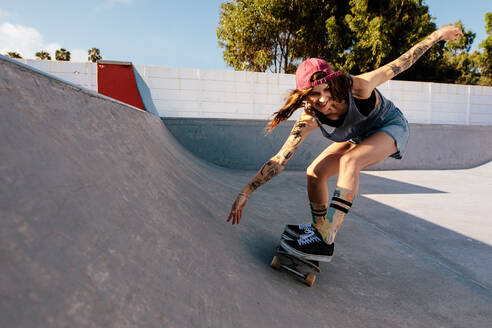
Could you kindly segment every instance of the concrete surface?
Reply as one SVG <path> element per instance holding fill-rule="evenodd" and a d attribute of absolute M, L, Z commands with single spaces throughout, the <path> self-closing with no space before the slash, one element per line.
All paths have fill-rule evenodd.
<path fill-rule="evenodd" d="M 492 167 L 488 165 L 469 170 L 443 171 L 392 171 L 368 172 L 361 175 L 361 192 L 338 235 L 333 263 L 322 265 L 322 272 L 313 288 L 308 288 L 288 274 L 270 269 L 269 264 L 284 223 L 309 220 L 304 173 L 287 170 L 258 190 L 248 202 L 241 225 L 233 226 L 224 223 L 237 192 L 255 172 L 225 169 L 199 160 L 183 148 L 170 134 L 159 118 L 36 73 L 0 57 L 0 318 L 4 327 L 430 327 L 489 327 L 492 320 L 492 243 L 489 194 L 492 180 Z"/>
<path fill-rule="evenodd" d="M 187 149 L 200 158 L 223 167 L 239 169 L 259 169 L 265 161 L 278 152 L 292 129 L 293 121 L 284 122 L 270 135 L 265 135 L 264 128 L 268 121 L 251 120 L 203 119 L 195 118 L 163 118 L 168 129 L 179 142 Z M 370 168 L 370 170 L 395 169 L 451 169 L 476 167 L 492 160 L 492 126 L 478 126 L 423 124 L 410 124 L 411 136 L 403 160 L 388 159 Z M 308 164 L 318 156 L 331 142 L 322 136 L 321 132 L 317 130 L 312 132 L 306 139 L 287 165 L 286 170 L 305 170 Z"/>

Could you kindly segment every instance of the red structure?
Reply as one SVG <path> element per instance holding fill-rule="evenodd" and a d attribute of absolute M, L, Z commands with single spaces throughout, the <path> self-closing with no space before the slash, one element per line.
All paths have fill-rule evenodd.
<path fill-rule="evenodd" d="M 102 94 L 141 109 L 146 110 L 137 86 L 133 66 L 131 62 L 99 61 L 97 73 L 98 81 L 98 92 Z"/>

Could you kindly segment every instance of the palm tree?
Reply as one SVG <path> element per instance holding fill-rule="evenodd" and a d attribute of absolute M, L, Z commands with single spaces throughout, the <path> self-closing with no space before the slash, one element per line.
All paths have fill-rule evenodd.
<path fill-rule="evenodd" d="M 22 56 L 17 52 L 7 52 L 7 56 L 11 58 L 22 59 Z"/>
<path fill-rule="evenodd" d="M 97 61 L 102 59 L 102 57 L 100 54 L 100 50 L 97 48 L 93 47 L 93 48 L 88 50 L 88 60 L 92 62 L 97 62 Z"/>
<path fill-rule="evenodd" d="M 62 48 L 58 50 L 56 50 L 56 52 L 55 57 L 57 61 L 70 61 L 71 57 L 70 51 L 65 50 L 67 49 Z"/>
<path fill-rule="evenodd" d="M 50 60 L 52 59 L 49 53 L 43 50 L 42 51 L 36 52 L 35 56 L 39 58 L 41 60 Z"/>

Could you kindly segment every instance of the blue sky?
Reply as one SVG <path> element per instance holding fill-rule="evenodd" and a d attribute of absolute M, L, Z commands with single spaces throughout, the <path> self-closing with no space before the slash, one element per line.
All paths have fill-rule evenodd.
<path fill-rule="evenodd" d="M 54 50 L 63 47 L 72 52 L 72 61 L 87 61 L 87 49 L 94 47 L 101 49 L 103 59 L 112 60 L 130 61 L 138 65 L 144 65 L 215 69 L 229 69 L 222 58 L 222 49 L 218 46 L 216 34 L 220 4 L 225 0 L 157 0 L 92 0 L 80 1 L 58 0 L 32 1 L 21 0 L 11 1 L 1 0 L 0 5 L 0 53 L 14 50 L 20 52 L 24 58 L 34 58 L 34 53 L 44 48 L 54 55 Z M 492 0 L 480 0 L 454 1 L 448 0 L 426 0 L 425 3 L 438 26 L 461 20 L 467 29 L 470 29 L 478 35 L 472 49 L 476 50 L 480 41 L 485 39 L 484 14 L 492 11 Z"/>

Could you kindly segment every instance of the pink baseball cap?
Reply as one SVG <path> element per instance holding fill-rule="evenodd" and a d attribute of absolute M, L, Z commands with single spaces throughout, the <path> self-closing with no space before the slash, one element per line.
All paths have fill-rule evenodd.
<path fill-rule="evenodd" d="M 329 64 L 325 61 L 321 59 L 315 58 L 309 58 L 303 62 L 299 65 L 296 71 L 296 88 L 299 90 L 304 90 L 326 82 L 329 80 L 342 74 L 342 72 L 340 71 L 334 73 L 331 68 Z M 314 81 L 310 81 L 312 75 L 320 71 L 327 73 L 327 76 L 319 80 Z"/>

